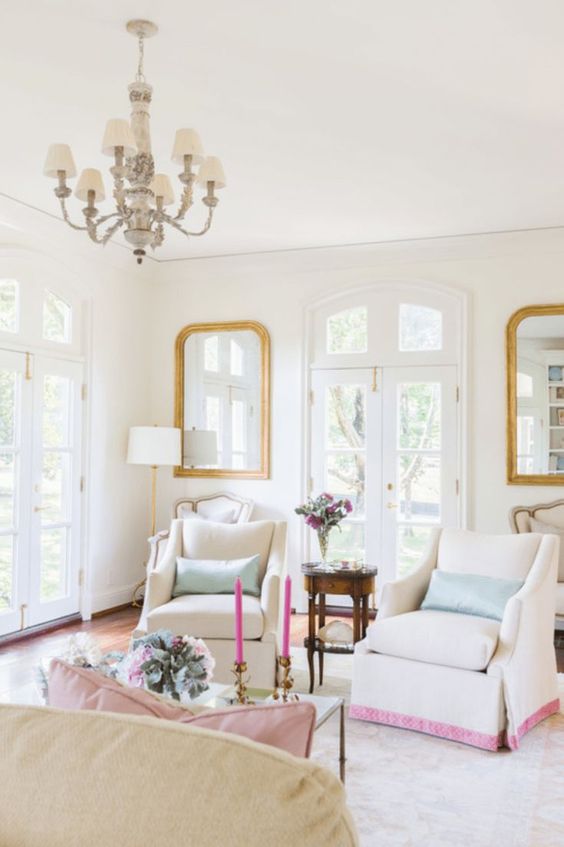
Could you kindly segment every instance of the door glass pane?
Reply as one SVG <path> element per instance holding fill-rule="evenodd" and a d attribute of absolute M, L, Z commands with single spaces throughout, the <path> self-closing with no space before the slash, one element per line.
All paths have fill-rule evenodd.
<path fill-rule="evenodd" d="M 419 383 L 406 383 L 398 385 L 398 448 L 403 449 L 441 449 L 441 423 L 440 419 L 441 389 L 440 383 L 421 382 Z"/>
<path fill-rule="evenodd" d="M 365 455 L 362 451 L 358 453 L 339 453 L 327 455 L 326 480 L 326 490 L 338 498 L 346 497 L 351 500 L 355 517 L 364 514 L 365 504 Z"/>
<path fill-rule="evenodd" d="M 367 351 L 367 308 L 362 306 L 340 312 L 329 317 L 327 323 L 327 353 L 361 353 Z"/>
<path fill-rule="evenodd" d="M 0 454 L 0 529 L 6 529 L 14 527 L 15 522 L 14 505 L 15 483 L 15 457 L 13 453 Z"/>
<path fill-rule="evenodd" d="M 64 343 L 70 342 L 71 338 L 71 307 L 65 300 L 47 289 L 44 296 L 43 313 L 43 338 L 47 340 Z"/>
<path fill-rule="evenodd" d="M 244 452 L 246 449 L 246 403 L 242 401 L 234 400 L 232 404 L 232 449 L 235 451 Z"/>
<path fill-rule="evenodd" d="M 403 525 L 398 527 L 397 542 L 397 576 L 401 577 L 406 575 L 418 565 L 421 560 L 422 555 L 426 547 L 432 527 Z"/>
<path fill-rule="evenodd" d="M 330 386 L 326 394 L 326 419 L 327 423 L 326 446 L 330 448 L 350 448 L 357 449 L 365 447 L 366 425 L 366 386 L 346 384 Z"/>
<path fill-rule="evenodd" d="M 440 519 L 440 457 L 421 454 L 402 455 L 398 457 L 398 475 L 400 495 L 399 520 L 429 521 L 436 524 Z"/>
<path fill-rule="evenodd" d="M 5 446 L 14 446 L 15 430 L 16 394 L 16 381 L 18 378 L 15 372 L 7 370 L 0 370 L 0 445 Z"/>
<path fill-rule="evenodd" d="M 0 613 L 10 610 L 13 606 L 13 536 L 10 535 L 6 536 L 0 536 Z"/>
<path fill-rule="evenodd" d="M 403 352 L 416 351 L 436 351 L 442 349 L 442 314 L 439 310 L 414 304 L 400 304 L 399 350 Z"/>
<path fill-rule="evenodd" d="M 64 597 L 67 593 L 67 528 L 55 528 L 53 529 L 42 529 L 41 534 L 41 561 L 40 584 L 40 598 L 42 602 L 50 601 Z"/>
<path fill-rule="evenodd" d="M 41 497 L 42 509 L 42 522 L 47 523 L 61 522 L 67 519 L 68 513 L 68 490 L 69 464 L 70 458 L 68 454 L 50 451 L 45 451 L 43 459 Z"/>
<path fill-rule="evenodd" d="M 45 375 L 43 389 L 43 445 L 54 447 L 68 445 L 71 420 L 69 404 L 70 392 L 70 382 L 68 378 L 55 375 Z"/>
<path fill-rule="evenodd" d="M 335 528 L 330 535 L 328 555 L 330 560 L 351 560 L 364 561 L 365 555 L 365 526 L 361 523 L 353 523 L 345 521 L 340 524 L 341 530 Z"/>

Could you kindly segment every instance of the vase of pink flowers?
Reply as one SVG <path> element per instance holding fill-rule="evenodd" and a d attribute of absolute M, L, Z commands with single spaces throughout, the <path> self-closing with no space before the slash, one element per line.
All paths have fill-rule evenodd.
<path fill-rule="evenodd" d="M 307 501 L 295 509 L 295 513 L 304 516 L 306 525 L 315 530 L 317 534 L 322 563 L 327 563 L 330 532 L 336 527 L 340 529 L 340 522 L 352 512 L 353 508 L 351 501 L 347 498 L 337 499 L 329 493 L 325 492 L 315 498 L 309 497 Z"/>

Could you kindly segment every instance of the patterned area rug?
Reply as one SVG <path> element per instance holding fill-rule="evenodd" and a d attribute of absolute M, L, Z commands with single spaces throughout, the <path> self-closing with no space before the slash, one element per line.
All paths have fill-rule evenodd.
<path fill-rule="evenodd" d="M 347 762 L 346 786 L 349 806 L 358 828 L 362 847 L 456 847 L 556 847 L 564 842 L 564 712 L 542 722 L 524 738 L 518 751 L 493 753 L 409 731 L 348 719 L 346 724 Z M 325 682 L 315 693 L 341 695 L 348 701 L 352 660 L 347 656 L 328 655 L 325 659 Z M 336 714 L 315 735 L 313 757 L 338 774 L 338 744 L 339 722 Z M 308 679 L 304 650 L 295 651 L 296 690 L 307 691 Z M 564 675 L 560 674 L 561 699 L 564 707 Z"/>

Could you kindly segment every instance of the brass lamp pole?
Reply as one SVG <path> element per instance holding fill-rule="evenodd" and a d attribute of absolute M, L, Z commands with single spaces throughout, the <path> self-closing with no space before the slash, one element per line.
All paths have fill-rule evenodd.
<path fill-rule="evenodd" d="M 164 466 L 179 466 L 181 461 L 181 429 L 171 427 L 161 427 L 156 426 L 138 426 L 130 428 L 127 458 L 128 464 L 137 464 L 149 466 L 151 470 L 151 538 L 156 532 L 157 474 L 158 468 Z M 136 598 L 137 592 L 145 583 L 146 577 L 135 587 L 133 605 L 136 606 L 140 605 Z"/>

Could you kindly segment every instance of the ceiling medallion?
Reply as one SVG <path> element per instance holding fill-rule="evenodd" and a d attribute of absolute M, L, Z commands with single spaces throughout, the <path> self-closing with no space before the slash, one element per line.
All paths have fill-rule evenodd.
<path fill-rule="evenodd" d="M 87 168 L 82 171 L 74 195 L 86 204 L 82 210 L 86 225 L 77 225 L 70 220 L 65 201 L 72 193 L 66 182 L 76 176 L 76 168 L 70 147 L 65 144 L 50 144 L 43 173 L 58 180 L 54 192 L 60 202 L 63 218 L 73 229 L 86 231 L 94 242 L 104 245 L 122 228 L 127 241 L 132 245 L 138 264 L 142 263 L 147 247 L 155 249 L 164 242 L 166 224 L 188 236 L 202 236 L 210 229 L 215 208 L 218 202 L 215 192 L 225 186 L 225 175 L 220 160 L 213 156 L 205 157 L 198 133 L 192 129 L 177 129 L 171 159 L 183 168 L 178 177 L 183 186 L 177 214 L 167 214 L 165 207 L 174 204 L 174 193 L 169 177 L 162 173 L 156 173 L 151 148 L 149 108 L 153 89 L 144 76 L 144 41 L 158 33 L 158 27 L 150 21 L 132 20 L 126 24 L 127 31 L 138 39 L 139 54 L 136 78 L 128 87 L 131 106 L 131 119 L 110 119 L 107 123 L 102 144 L 102 152 L 115 160 L 110 172 L 112 176 L 115 211 L 101 215 L 95 204 L 105 199 L 104 183 L 99 169 Z M 181 223 L 194 202 L 194 187 L 196 183 L 206 191 L 201 200 L 208 209 L 207 219 L 201 231 L 190 232 Z M 198 173 L 192 169 L 199 165 Z"/>

